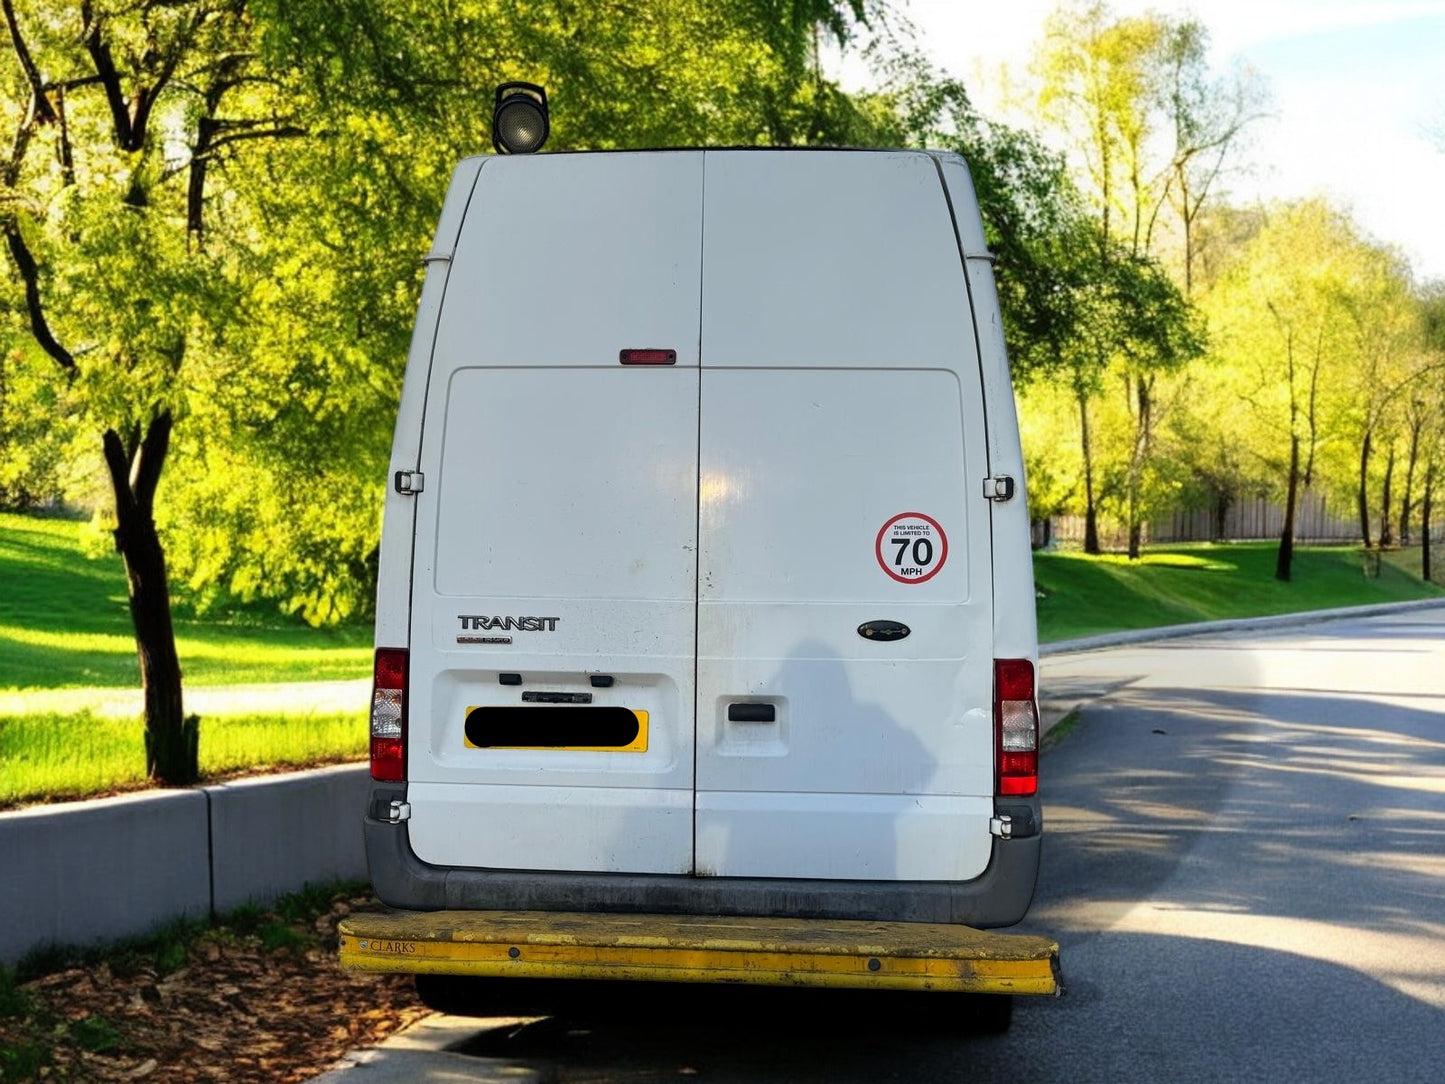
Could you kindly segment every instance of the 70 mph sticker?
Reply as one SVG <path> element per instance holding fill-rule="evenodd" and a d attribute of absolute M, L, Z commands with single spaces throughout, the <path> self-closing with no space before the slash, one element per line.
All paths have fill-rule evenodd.
<path fill-rule="evenodd" d="M 907 512 L 895 516 L 886 522 L 878 533 L 875 543 L 875 553 L 880 566 L 891 578 L 901 583 L 916 584 L 929 580 L 942 569 L 948 554 L 947 537 L 939 523 L 929 516 L 916 512 Z"/>

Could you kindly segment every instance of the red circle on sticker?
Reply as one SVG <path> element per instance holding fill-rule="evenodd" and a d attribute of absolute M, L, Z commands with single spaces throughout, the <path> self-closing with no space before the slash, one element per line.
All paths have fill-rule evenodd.
<path fill-rule="evenodd" d="M 930 516 L 917 512 L 906 512 L 893 517 L 881 527 L 875 541 L 875 555 L 884 572 L 899 583 L 912 584 L 926 582 L 941 570 L 947 558 L 948 546 L 946 534 L 940 524 Z"/>

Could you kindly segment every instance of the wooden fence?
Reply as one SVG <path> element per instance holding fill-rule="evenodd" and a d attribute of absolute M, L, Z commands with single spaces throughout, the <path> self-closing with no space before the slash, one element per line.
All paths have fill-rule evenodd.
<path fill-rule="evenodd" d="M 1256 496 L 1235 500 L 1226 511 L 1220 531 L 1213 508 L 1179 509 L 1144 525 L 1145 544 L 1167 544 L 1189 542 L 1264 540 L 1280 538 L 1284 523 L 1284 507 L 1277 502 Z M 1353 505 L 1331 504 L 1323 495 L 1305 491 L 1296 512 L 1295 541 L 1302 544 L 1359 544 L 1360 538 L 1358 514 Z M 1085 521 L 1083 515 L 1054 516 L 1046 530 L 1042 524 L 1035 524 L 1034 544 L 1041 545 L 1048 541 L 1070 545 L 1083 545 Z M 1098 526 L 1101 546 L 1107 550 L 1127 549 L 1128 535 L 1126 524 L 1101 515 Z M 1432 542 L 1445 541 L 1445 507 L 1432 526 Z M 1379 540 L 1380 525 L 1377 512 L 1371 523 L 1371 541 Z M 1412 542 L 1418 542 L 1418 521 L 1412 525 Z M 1398 535 L 1398 522 L 1392 521 L 1392 534 Z"/>

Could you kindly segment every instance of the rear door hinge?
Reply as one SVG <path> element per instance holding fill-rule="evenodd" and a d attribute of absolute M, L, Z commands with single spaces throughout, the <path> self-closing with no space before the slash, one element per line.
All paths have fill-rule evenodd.
<path fill-rule="evenodd" d="M 394 476 L 394 487 L 399 494 L 408 495 L 415 495 L 424 491 L 424 475 L 420 471 L 398 470 Z"/>
<path fill-rule="evenodd" d="M 993 816 L 989 822 L 990 835 L 1003 839 L 1011 839 L 1013 827 L 1011 816 L 1007 815 Z"/>
<path fill-rule="evenodd" d="M 999 475 L 986 478 L 983 483 L 983 494 L 987 499 L 1001 502 L 1010 500 L 1015 496 L 1016 487 L 1014 477 L 1006 475 Z"/>
<path fill-rule="evenodd" d="M 410 819 L 412 808 L 408 802 L 397 799 L 390 802 L 388 813 L 388 823 L 396 824 Z"/>

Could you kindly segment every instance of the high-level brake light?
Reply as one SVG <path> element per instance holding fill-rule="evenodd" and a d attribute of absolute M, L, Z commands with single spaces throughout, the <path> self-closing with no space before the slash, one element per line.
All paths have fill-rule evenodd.
<path fill-rule="evenodd" d="M 650 348 L 628 348 L 620 350 L 619 359 L 621 364 L 628 365 L 672 365 L 676 363 L 677 353 L 672 349 Z"/>
<path fill-rule="evenodd" d="M 373 691 L 370 724 L 370 752 L 371 778 L 380 781 L 401 781 L 405 780 L 406 686 L 408 655 L 407 649 L 378 648 L 375 655 Z"/>
<path fill-rule="evenodd" d="M 1037 793 L 1038 773 L 1038 721 L 1033 663 L 1028 659 L 1001 659 L 994 662 L 994 711 L 996 746 L 997 793 L 1002 796 L 1030 796 Z"/>

